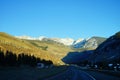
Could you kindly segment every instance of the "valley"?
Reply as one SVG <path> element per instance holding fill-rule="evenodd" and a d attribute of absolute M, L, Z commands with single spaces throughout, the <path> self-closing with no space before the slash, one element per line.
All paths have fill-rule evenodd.
<path fill-rule="evenodd" d="M 107 38 L 97 37 L 93 37 L 89 39 L 74 40 L 70 39 L 60 39 L 59 40 L 55 38 L 44 38 L 40 39 L 34 38 L 28 38 L 15 37 L 6 33 L 2 32 L 0 32 L 0 66 L 1 72 L 0 70 L 1 79 L 5 80 L 9 78 L 11 78 L 11 80 L 22 79 L 22 80 L 26 79 L 33 80 L 57 80 L 55 79 L 61 80 L 65 79 L 72 80 L 80 80 L 78 79 L 85 80 L 99 80 L 100 76 L 102 76 L 112 80 L 114 78 L 117 80 L 119 80 L 119 77 L 115 77 L 116 75 L 112 77 L 109 76 L 108 73 L 102 74 L 98 72 L 95 71 L 100 70 L 105 70 L 120 71 L 120 32 L 118 32 L 110 37 L 106 39 Z M 21 78 L 19 78 L 23 76 L 23 72 L 26 77 Z M 16 77 L 14 77 L 14 73 L 16 73 Z M 108 66 L 111 64 L 113 66 Z M 5 75 L 9 77 L 7 78 L 5 76 Z M 67 42 L 68 40 L 68 43 L 64 43 Z M 93 71 L 90 70 L 93 69 Z M 31 74 L 35 73 L 34 74 L 34 75 Z M 43 68 L 42 66 L 43 63 Z M 53 72 L 52 74 L 50 73 Z M 12 75 L 7 75 L 10 74 Z"/>
<path fill-rule="evenodd" d="M 37 57 L 41 57 L 39 58 L 53 61 L 54 64 L 64 64 L 61 59 L 65 56 L 70 52 L 80 51 L 79 52 L 86 50 L 93 50 L 100 44 L 100 41 L 105 41 L 105 38 L 100 38 L 94 37 L 87 40 L 83 39 L 79 40 L 81 39 L 76 40 L 76 41 L 72 39 L 67 39 L 51 38 L 44 38 L 46 37 L 39 38 L 25 37 L 17 37 L 19 36 L 15 37 L 13 36 L 3 32 L 0 32 L 0 49 L 4 51 L 5 53 L 8 49 L 8 51 L 11 51 L 16 54 L 24 53 L 26 54 L 35 55 Z M 93 43 L 90 42 L 93 41 Z M 93 46 L 96 45 L 96 47 Z M 97 40 L 101 40 L 99 41 Z M 69 42 L 69 46 L 68 44 Z"/>

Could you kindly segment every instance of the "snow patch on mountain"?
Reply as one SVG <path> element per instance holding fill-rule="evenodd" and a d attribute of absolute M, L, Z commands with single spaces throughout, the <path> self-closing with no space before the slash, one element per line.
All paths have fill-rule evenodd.
<path fill-rule="evenodd" d="M 94 37 L 86 39 L 82 38 L 80 38 L 76 40 L 75 40 L 71 38 L 48 38 L 44 36 L 41 36 L 37 38 L 35 38 L 28 36 L 15 36 L 18 38 L 23 39 L 34 40 L 47 41 L 52 41 L 63 44 L 63 45 L 70 46 L 76 48 L 94 48 L 94 49 L 98 47 L 99 43 L 101 43 L 103 41 L 105 41 L 99 37 Z"/>
<path fill-rule="evenodd" d="M 85 42 L 84 48 L 97 48 L 98 46 L 97 40 L 93 38 L 89 38 L 91 39 L 87 40 L 86 44 Z"/>
<path fill-rule="evenodd" d="M 68 38 L 51 38 L 51 40 L 61 43 L 65 45 L 72 45 L 74 41 L 74 39 Z"/>
<path fill-rule="evenodd" d="M 31 40 L 35 40 L 37 39 L 29 36 L 23 35 L 25 36 L 15 36 L 16 38 L 23 39 Z"/>
<path fill-rule="evenodd" d="M 45 36 L 41 36 L 37 38 L 36 39 L 36 40 L 40 40 L 40 41 L 44 39 L 45 38 L 47 38 Z"/>
<path fill-rule="evenodd" d="M 74 48 L 79 48 L 83 47 L 86 41 L 86 39 L 81 38 L 75 41 L 74 42 L 72 45 Z"/>
<path fill-rule="evenodd" d="M 29 36 L 14 36 L 17 38 L 31 40 L 38 40 L 42 41 L 43 40 L 47 41 L 48 39 L 48 41 L 51 40 L 56 42 L 61 43 L 68 46 L 72 45 L 75 40 L 70 38 L 48 38 L 44 36 L 41 36 L 37 38 L 33 38 Z"/>

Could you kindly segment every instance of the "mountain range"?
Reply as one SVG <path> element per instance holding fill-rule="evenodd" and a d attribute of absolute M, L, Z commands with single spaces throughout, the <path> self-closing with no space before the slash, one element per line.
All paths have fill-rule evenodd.
<path fill-rule="evenodd" d="M 64 46 L 64 45 L 53 42 L 48 41 L 32 40 L 24 39 L 20 39 L 6 33 L 2 32 L 0 32 L 0 50 L 4 51 L 4 52 L 8 51 L 12 51 L 13 53 L 19 55 L 17 54 L 23 53 L 29 55 L 33 55 L 37 57 L 40 57 L 42 59 L 49 60 L 53 61 L 53 63 L 58 65 L 59 64 L 65 64 L 61 61 L 61 57 L 62 59 L 68 52 L 72 51 L 70 47 Z"/>
<path fill-rule="evenodd" d="M 88 50 L 80 52 L 70 52 L 61 60 L 64 62 L 68 64 L 78 64 L 78 65 L 83 62 L 87 61 L 91 63 L 96 63 L 100 62 L 107 63 L 120 63 L 120 32 L 119 32 L 114 35 L 110 37 L 103 42 L 94 50 Z"/>
<path fill-rule="evenodd" d="M 92 56 L 91 54 L 90 60 L 91 58 L 92 62 L 108 62 L 108 63 L 116 61 L 116 62 L 120 63 L 120 32 L 119 32 L 114 35 L 110 37 L 100 45 L 94 50 L 94 54 Z"/>
<path fill-rule="evenodd" d="M 94 49 L 98 47 L 99 44 L 106 40 L 106 38 L 100 37 L 95 37 L 95 36 L 88 39 L 80 38 L 76 40 L 75 40 L 71 38 L 49 38 L 42 36 L 41 36 L 37 38 L 33 38 L 29 36 L 15 36 L 20 39 L 33 40 L 47 41 L 55 42 L 58 43 L 62 44 L 66 46 L 70 46 L 74 48 L 90 48 Z"/>
<path fill-rule="evenodd" d="M 49 38 L 42 36 L 38 38 L 34 38 L 27 36 L 13 36 L 3 32 L 0 32 L 0 50 L 3 50 L 4 52 L 8 50 L 9 51 L 11 51 L 16 54 L 24 53 L 30 55 L 35 55 L 36 57 L 40 57 L 42 59 L 49 60 L 53 61 L 53 63 L 58 65 L 59 63 L 60 65 L 65 63 L 66 63 L 69 59 L 70 63 L 74 63 L 74 62 L 76 63 L 80 61 L 81 60 L 85 60 L 86 58 L 89 59 L 88 57 L 91 55 L 92 57 L 92 53 L 93 53 L 95 49 L 98 49 L 98 46 L 102 44 L 100 43 L 104 43 L 105 40 L 106 42 L 106 38 L 101 37 L 97 37 L 95 36 L 88 39 L 80 38 L 77 40 L 76 40 L 69 38 Z M 67 59 L 66 57 L 67 55 Z M 69 56 L 71 57 L 68 57 Z M 73 60 L 75 61 L 72 61 Z"/>

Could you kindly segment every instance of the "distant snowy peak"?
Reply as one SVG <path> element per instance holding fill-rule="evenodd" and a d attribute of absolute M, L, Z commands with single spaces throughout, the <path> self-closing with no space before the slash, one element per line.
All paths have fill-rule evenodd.
<path fill-rule="evenodd" d="M 85 48 L 89 48 L 96 49 L 100 44 L 106 40 L 106 38 L 101 37 L 97 37 L 95 36 L 90 38 L 89 38 L 83 47 Z"/>
<path fill-rule="evenodd" d="M 83 41 L 85 39 L 82 38 L 80 38 L 73 43 L 76 44 Z"/>
<path fill-rule="evenodd" d="M 70 38 L 44 38 L 40 40 L 43 41 L 52 41 L 63 44 L 64 45 L 69 46 L 73 44 L 74 40 Z"/>
<path fill-rule="evenodd" d="M 25 36 L 15 36 L 16 38 L 23 39 L 31 40 L 35 40 L 37 39 L 29 36 L 23 35 Z"/>
<path fill-rule="evenodd" d="M 95 38 L 92 38 L 88 39 L 84 46 L 84 48 L 94 48 L 94 49 L 98 47 L 98 44 L 96 39 Z"/>
<path fill-rule="evenodd" d="M 75 39 L 67 38 L 48 38 L 44 36 L 41 36 L 37 38 L 35 38 L 28 36 L 14 36 L 17 38 L 31 40 L 36 40 L 45 41 L 43 40 L 48 41 L 50 40 L 53 41 L 64 44 L 65 45 L 69 46 L 73 44 L 74 40 Z"/>
<path fill-rule="evenodd" d="M 40 41 L 44 39 L 45 38 L 47 38 L 45 36 L 41 36 L 37 38 L 36 39 L 36 40 L 40 40 Z"/>
<path fill-rule="evenodd" d="M 72 45 L 74 41 L 74 39 L 68 38 L 51 38 L 51 40 L 61 43 L 65 45 Z"/>
<path fill-rule="evenodd" d="M 86 40 L 86 39 L 81 38 L 77 40 L 75 40 L 71 38 L 48 38 L 56 42 L 58 42 L 68 46 L 74 46 L 72 45 L 77 46 L 74 48 L 80 48 L 80 46 L 82 46 Z"/>
<path fill-rule="evenodd" d="M 90 37 L 92 38 L 84 39 L 79 39 L 74 42 L 72 46 L 75 48 L 83 48 L 96 49 L 99 45 L 100 44 L 104 41 L 106 40 L 106 38 L 100 37 Z"/>
<path fill-rule="evenodd" d="M 86 39 L 81 38 L 75 41 L 74 42 L 72 45 L 74 48 L 79 48 L 83 47 L 86 42 Z"/>
<path fill-rule="evenodd" d="M 37 38 L 35 38 L 28 36 L 16 36 L 17 38 L 30 40 L 34 40 L 47 41 L 51 41 L 55 42 L 60 43 L 67 46 L 71 46 L 75 48 L 97 48 L 99 44 L 103 42 L 105 39 L 100 37 L 93 37 L 88 39 L 80 38 L 76 40 L 75 40 L 71 38 L 48 38 L 44 36 L 41 36 Z"/>
<path fill-rule="evenodd" d="M 28 36 L 16 36 L 17 38 L 30 40 L 34 40 L 47 41 L 53 41 L 64 44 L 64 45 L 69 46 L 73 45 L 78 44 L 84 40 L 85 39 L 81 38 L 77 40 L 75 40 L 71 38 L 48 38 L 44 36 L 41 36 L 37 38 L 35 38 Z"/>
<path fill-rule="evenodd" d="M 37 38 L 36 37 L 24 36 L 26 35 L 22 36 L 14 36 L 17 38 L 21 39 L 34 40 L 42 40 L 43 38 L 47 38 L 45 36 L 41 36 Z"/>

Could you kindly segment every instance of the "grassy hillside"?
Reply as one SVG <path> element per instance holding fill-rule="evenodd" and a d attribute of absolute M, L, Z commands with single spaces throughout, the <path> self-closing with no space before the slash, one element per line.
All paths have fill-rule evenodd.
<path fill-rule="evenodd" d="M 26 40 L 38 48 L 47 52 L 49 52 L 49 54 L 53 54 L 60 58 L 66 55 L 67 52 L 68 54 L 68 51 L 71 51 L 71 48 L 68 47 L 61 44 L 51 42 L 47 41 L 31 40 Z"/>
<path fill-rule="evenodd" d="M 71 49 L 70 48 L 60 44 L 48 42 L 46 41 L 30 40 L 22 40 L 14 37 L 10 35 L 3 32 L 0 32 L 0 49 L 4 51 L 9 50 L 7 51 L 11 51 L 17 54 L 23 53 L 27 54 L 34 55 L 37 57 L 40 57 L 41 59 L 52 60 L 54 64 L 62 64 L 61 58 L 66 55 L 70 50 L 71 52 Z"/>

